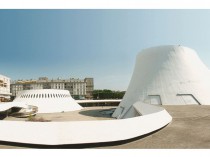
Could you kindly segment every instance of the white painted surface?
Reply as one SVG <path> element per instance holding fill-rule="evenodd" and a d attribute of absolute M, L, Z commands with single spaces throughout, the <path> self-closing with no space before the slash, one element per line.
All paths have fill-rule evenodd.
<path fill-rule="evenodd" d="M 162 105 L 160 98 L 160 96 L 149 96 L 150 102 L 150 104 L 155 105 Z"/>
<path fill-rule="evenodd" d="M 6 121 L 0 121 L 1 134 L 0 135 L 0 140 L 4 141 L 8 141 L 22 143 L 36 144 L 51 145 L 74 144 L 90 143 L 107 142 L 115 141 L 124 140 L 132 138 L 146 134 L 161 128 L 168 124 L 172 118 L 165 110 L 158 111 L 160 112 L 132 118 L 124 119 L 111 120 L 93 121 L 82 121 L 60 122 L 28 122 Z"/>
<path fill-rule="evenodd" d="M 37 90 L 22 90 L 13 102 L 24 102 L 28 104 L 29 105 L 37 106 L 38 108 L 38 113 L 44 113 L 63 112 L 78 110 L 82 109 L 82 108 L 71 96 L 68 90 L 64 90 L 48 89 L 41 89 Z"/>
<path fill-rule="evenodd" d="M 26 108 L 28 108 L 28 105 L 26 103 L 22 102 L 7 102 L 5 103 L 1 103 L 0 105 L 0 109 L 1 113 L 3 111 L 5 111 L 13 107 Z"/>
<path fill-rule="evenodd" d="M 160 95 L 161 105 L 190 105 L 196 103 L 191 98 L 187 97 L 182 98 L 179 94 L 192 95 L 199 103 L 195 104 L 210 105 L 210 75 L 209 70 L 203 63 L 198 56 L 195 51 L 189 48 L 181 46 L 172 46 L 162 46 L 150 48 L 143 50 L 137 55 L 135 67 L 129 86 L 125 95 L 119 106 L 114 113 L 112 117 L 118 117 L 119 115 L 127 117 L 126 114 L 132 105 L 138 101 L 141 101 L 147 103 L 158 103 L 158 101 L 150 97 L 152 95 Z M 121 108 L 124 108 L 123 114 Z"/>

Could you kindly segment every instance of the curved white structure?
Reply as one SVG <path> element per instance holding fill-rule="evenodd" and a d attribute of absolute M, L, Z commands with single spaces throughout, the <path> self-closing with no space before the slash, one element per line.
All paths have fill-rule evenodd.
<path fill-rule="evenodd" d="M 60 122 L 30 122 L 4 121 L 0 121 L 0 126 L 1 130 L 0 139 L 2 141 L 8 141 L 12 142 L 33 144 L 50 145 L 80 144 L 94 143 L 107 142 L 111 142 L 125 140 L 129 139 L 150 133 L 163 127 L 168 124 L 171 120 L 171 116 L 163 109 L 155 113 L 137 117 L 125 119 L 112 120 L 92 121 L 82 121 Z"/>
<path fill-rule="evenodd" d="M 170 91 L 176 91 L 176 89 L 166 90 L 162 88 L 159 89 L 160 85 L 158 81 L 162 81 L 164 85 L 165 89 L 169 84 L 177 81 L 178 76 L 187 72 L 180 67 L 178 68 L 181 72 L 178 72 L 179 70 L 170 71 L 177 68 L 179 59 L 180 58 L 184 64 L 188 64 L 188 61 L 183 60 L 182 56 L 177 58 L 177 54 L 181 54 L 180 49 L 192 51 L 191 49 L 169 46 L 161 47 L 149 49 L 143 53 L 138 55 L 135 69 L 128 89 L 123 99 L 113 115 L 114 117 L 119 118 L 114 120 L 86 121 L 44 122 L 26 122 L 4 121 L 0 121 L 0 127 L 1 131 L 0 136 L 0 140 L 13 142 L 34 144 L 49 145 L 81 144 L 85 144 L 105 142 L 110 142 L 126 140 L 147 134 L 162 128 L 171 122 L 172 118 L 164 108 L 156 104 L 148 104 L 148 94 L 152 94 L 155 98 L 156 92 L 162 91 L 162 93 L 170 95 L 170 97 L 166 97 L 163 101 L 168 100 L 165 102 L 176 102 L 176 101 L 173 95 Z M 70 94 L 67 96 L 65 102 L 63 99 L 48 97 L 48 94 L 53 95 L 58 90 L 33 91 L 23 91 L 14 101 L 23 101 L 33 105 L 38 106 L 41 111 L 49 112 L 49 108 L 52 107 L 51 111 L 62 111 L 69 105 Z M 173 62 L 170 61 L 171 56 L 178 59 Z M 195 57 L 190 57 L 198 62 Z M 162 79 L 162 75 L 165 80 L 163 82 Z M 64 92 L 59 94 L 68 94 Z M 179 52 L 175 49 L 178 48 Z M 172 76 L 168 75 L 172 73 Z"/>
<path fill-rule="evenodd" d="M 42 89 L 38 90 L 22 90 L 13 102 L 24 102 L 28 104 L 29 105 L 37 106 L 38 108 L 38 113 L 45 113 L 62 112 L 73 111 L 82 109 L 82 108 L 71 96 L 68 90 L 64 90 L 46 89 Z"/>
<path fill-rule="evenodd" d="M 189 48 L 181 46 L 160 46 L 146 49 L 139 53 L 137 57 L 134 72 L 127 91 L 122 101 L 117 109 L 113 115 L 115 117 L 119 117 L 123 118 L 132 117 L 131 112 L 134 112 L 131 106 L 138 101 L 141 101 L 149 104 L 160 105 L 186 105 L 190 104 L 205 105 L 210 105 L 210 75 L 209 70 L 202 62 L 199 58 L 195 51 Z"/>

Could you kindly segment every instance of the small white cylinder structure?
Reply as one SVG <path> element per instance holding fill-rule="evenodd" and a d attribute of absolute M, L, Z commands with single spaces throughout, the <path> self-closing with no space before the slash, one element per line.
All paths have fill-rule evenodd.
<path fill-rule="evenodd" d="M 60 112 L 64 112 L 78 110 L 82 109 L 82 108 L 71 96 L 68 90 L 64 90 L 48 89 L 41 89 L 39 90 L 25 90 L 21 91 L 15 99 L 14 102 L 24 102 L 28 104 L 29 105 L 37 106 L 38 108 L 38 113 L 47 113 Z"/>

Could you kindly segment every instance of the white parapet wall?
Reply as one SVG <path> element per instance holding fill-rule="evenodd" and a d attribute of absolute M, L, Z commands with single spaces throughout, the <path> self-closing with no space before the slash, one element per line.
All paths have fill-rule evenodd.
<path fill-rule="evenodd" d="M 60 122 L 29 122 L 7 121 L 0 121 L 0 127 L 1 131 L 0 138 L 1 141 L 13 142 L 22 143 L 44 145 L 56 145 L 77 144 L 94 143 L 107 142 L 111 142 L 125 140 L 133 138 L 150 133 L 163 127 L 171 122 L 171 116 L 164 110 L 155 113 L 137 117 L 125 119 L 108 120 L 90 121 L 82 121 Z"/>

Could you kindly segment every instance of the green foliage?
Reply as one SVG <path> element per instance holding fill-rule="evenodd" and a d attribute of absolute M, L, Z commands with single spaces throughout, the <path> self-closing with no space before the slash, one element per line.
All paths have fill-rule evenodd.
<path fill-rule="evenodd" d="M 94 90 L 93 93 L 93 98 L 96 99 L 122 99 L 125 93 L 125 91 L 114 91 L 106 89 L 102 90 Z"/>

